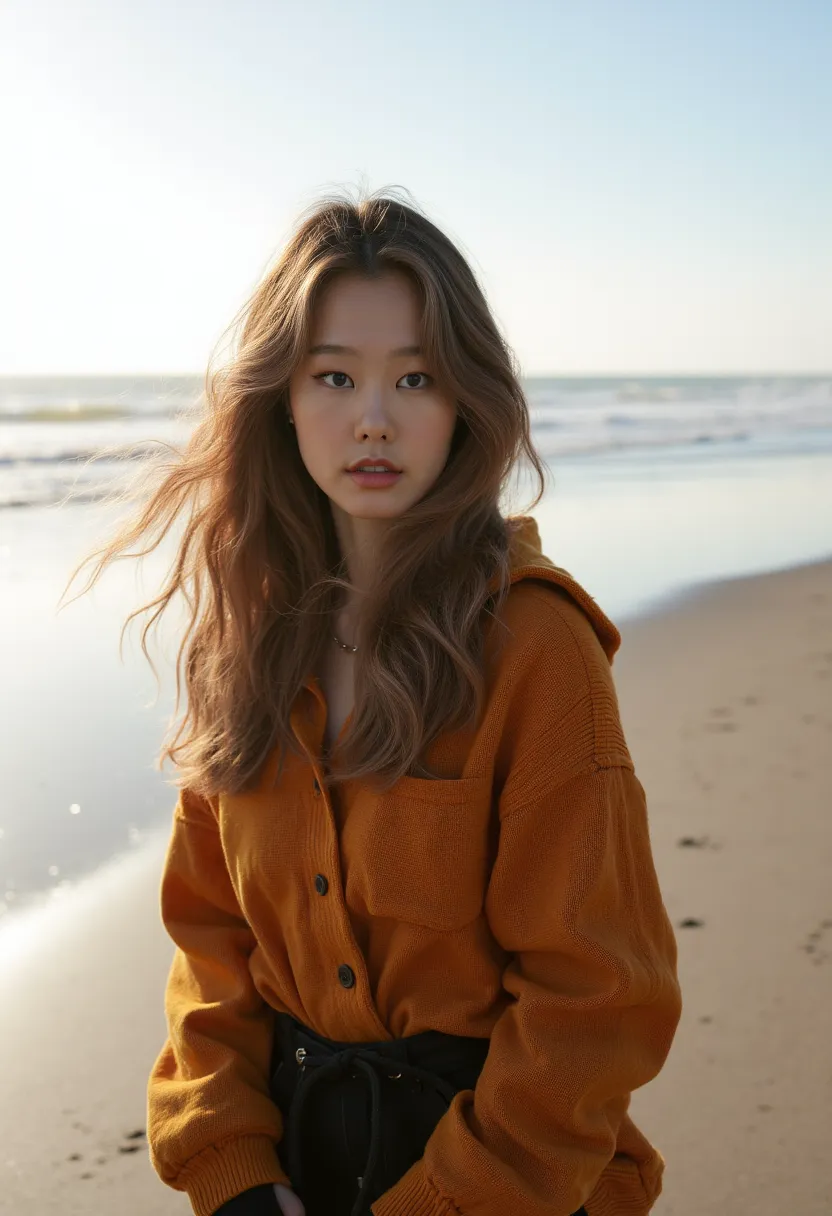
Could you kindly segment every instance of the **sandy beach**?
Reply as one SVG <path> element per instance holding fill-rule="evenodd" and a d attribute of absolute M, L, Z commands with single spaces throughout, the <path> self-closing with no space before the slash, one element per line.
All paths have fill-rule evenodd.
<path fill-rule="evenodd" d="M 832 1106 L 832 1053 L 828 1032 L 832 993 L 832 561 L 713 585 L 659 611 L 622 624 L 623 644 L 615 669 L 627 737 L 648 796 L 655 861 L 677 939 L 685 1011 L 668 1061 L 659 1078 L 633 1096 L 632 1116 L 667 1158 L 664 1192 L 653 1210 L 660 1216 L 830 1216 L 832 1183 L 828 1127 Z M 5 979 L 0 1054 L 5 1101 L 0 1118 L 0 1213 L 30 1216 L 148 1216 L 191 1211 L 186 1197 L 163 1186 L 149 1166 L 144 1131 L 146 1075 L 166 1035 L 161 997 L 173 947 L 159 921 L 157 889 L 167 829 L 139 851 L 97 873 L 56 905 L 17 918 L 0 932 L 0 968 Z"/>

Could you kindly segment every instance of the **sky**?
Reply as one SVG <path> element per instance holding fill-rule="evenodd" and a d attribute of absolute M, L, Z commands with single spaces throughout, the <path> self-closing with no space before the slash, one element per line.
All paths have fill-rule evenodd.
<path fill-rule="evenodd" d="M 331 190 L 398 186 L 454 240 L 468 258 L 524 374 L 713 374 L 830 372 L 832 356 L 832 3 L 688 0 L 422 0 L 417 4 L 331 0 L 0 0 L 0 374 L 202 373 L 225 329 L 279 252 L 301 211 Z"/>

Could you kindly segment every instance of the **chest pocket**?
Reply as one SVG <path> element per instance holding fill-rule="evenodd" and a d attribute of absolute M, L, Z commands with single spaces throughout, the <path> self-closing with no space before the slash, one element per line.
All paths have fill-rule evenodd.
<path fill-rule="evenodd" d="M 457 930 L 477 918 L 483 907 L 487 875 L 492 784 L 489 778 L 436 780 L 402 777 L 388 793 L 368 795 L 373 804 L 351 821 L 362 826 L 350 834 L 353 871 L 370 914 L 446 931 Z"/>

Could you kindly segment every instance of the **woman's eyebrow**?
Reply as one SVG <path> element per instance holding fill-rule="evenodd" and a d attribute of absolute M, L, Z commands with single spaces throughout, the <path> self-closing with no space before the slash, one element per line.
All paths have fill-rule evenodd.
<path fill-rule="evenodd" d="M 342 354 L 359 355 L 359 351 L 354 348 L 337 344 L 324 343 L 312 346 L 308 351 L 309 356 L 320 354 Z M 416 344 L 395 349 L 390 352 L 391 357 L 421 355 L 423 352 L 421 347 Z"/>

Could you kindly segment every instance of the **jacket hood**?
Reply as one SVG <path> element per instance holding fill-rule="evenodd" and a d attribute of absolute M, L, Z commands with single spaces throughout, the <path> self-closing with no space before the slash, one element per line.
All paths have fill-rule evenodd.
<path fill-rule="evenodd" d="M 507 518 L 509 534 L 510 581 L 512 585 L 523 579 L 541 580 L 554 585 L 567 593 L 583 612 L 591 624 L 610 663 L 622 642 L 619 631 L 588 592 L 565 570 L 557 566 L 543 553 L 537 521 L 531 516 L 516 516 Z M 495 592 L 498 588 L 498 577 L 489 582 L 489 588 Z"/>

